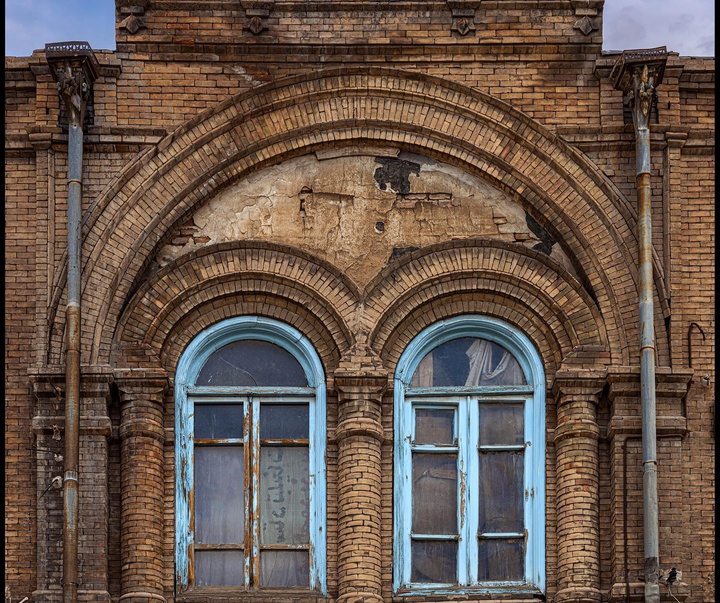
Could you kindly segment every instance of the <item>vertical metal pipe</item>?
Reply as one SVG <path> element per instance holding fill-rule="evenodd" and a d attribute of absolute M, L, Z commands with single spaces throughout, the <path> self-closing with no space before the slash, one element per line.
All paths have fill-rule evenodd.
<path fill-rule="evenodd" d="M 640 324 L 642 435 L 643 457 L 643 488 L 645 573 L 645 603 L 659 603 L 659 555 L 657 473 L 656 398 L 655 385 L 655 352 L 652 253 L 652 227 L 649 161 L 649 130 L 638 128 L 636 132 L 638 163 L 638 171 L 636 181 L 638 205 L 639 275 L 639 316 Z"/>
<path fill-rule="evenodd" d="M 68 250 L 65 373 L 66 384 L 65 409 L 65 446 L 63 492 L 64 502 L 63 525 L 63 603 L 76 603 L 78 599 L 79 500 L 79 443 L 81 376 L 80 365 L 81 343 L 81 233 L 82 199 L 83 123 L 92 85 L 98 74 L 98 65 L 91 48 L 87 42 L 64 42 L 45 45 L 45 53 L 68 118 Z"/>
<path fill-rule="evenodd" d="M 83 134 L 82 124 L 70 123 L 69 128 L 68 151 L 68 294 L 66 316 L 66 383 L 65 438 L 64 507 L 63 554 L 63 603 L 73 603 L 77 602 L 78 576 L 79 460 L 80 368 L 80 336 L 81 314 L 80 294 L 81 236 L 81 215 Z"/>
<path fill-rule="evenodd" d="M 661 47 L 657 49 L 625 51 L 616 63 L 611 74 L 611 78 L 615 87 L 631 94 L 631 107 L 636 140 L 636 184 L 638 207 L 638 280 L 640 348 L 643 467 L 643 491 L 645 603 L 659 603 L 659 532 L 657 478 L 657 436 L 656 432 L 655 347 L 653 289 L 651 192 L 650 183 L 650 134 L 649 125 L 657 87 L 661 81 L 667 56 L 666 49 Z"/>

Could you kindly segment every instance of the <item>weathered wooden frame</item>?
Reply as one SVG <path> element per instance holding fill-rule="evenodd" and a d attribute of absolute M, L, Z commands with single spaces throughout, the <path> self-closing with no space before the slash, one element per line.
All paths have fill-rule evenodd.
<path fill-rule="evenodd" d="M 326 566 L 326 391 L 324 371 L 320 359 L 309 340 L 293 327 L 269 318 L 242 316 L 221 321 L 202 332 L 189 344 L 179 360 L 175 380 L 175 434 L 176 448 L 175 469 L 176 473 L 175 530 L 176 585 L 179 592 L 194 588 L 192 561 L 193 533 L 192 501 L 193 489 L 193 468 L 194 399 L 198 397 L 221 400 L 231 397 L 239 402 L 247 397 L 246 405 L 262 398 L 274 398 L 278 396 L 301 397 L 310 404 L 309 430 L 310 516 L 310 590 L 327 595 Z M 249 339 L 262 340 L 282 347 L 296 358 L 304 370 L 308 383 L 308 388 L 288 387 L 197 387 L 193 385 L 201 369 L 211 354 L 229 343 Z M 252 427 L 259 442 L 259 422 L 254 420 Z M 250 557 L 246 549 L 246 567 Z M 256 480 L 248 487 L 257 488 Z M 249 587 L 237 587 L 245 591 Z M 279 589 L 262 589 L 275 591 Z"/>
<path fill-rule="evenodd" d="M 394 507 L 393 590 L 398 595 L 479 593 L 541 593 L 545 591 L 545 376 L 540 356 L 529 339 L 510 325 L 497 319 L 475 315 L 465 315 L 442 321 L 428 327 L 412 340 L 398 362 L 394 385 L 394 419 L 395 425 L 394 468 Z M 478 440 L 478 406 L 477 401 L 524 403 L 524 448 L 525 466 L 523 487 L 525 492 L 524 523 L 527 534 L 524 581 L 482 582 L 477 581 L 478 551 L 477 541 L 478 521 L 474 498 L 479 481 L 477 454 L 472 454 Z M 458 492 L 460 523 L 457 584 L 414 584 L 410 581 L 411 567 L 410 553 L 412 508 L 411 473 L 412 438 L 406 437 L 414 432 L 414 408 L 429 406 L 455 408 L 457 413 L 458 461 Z M 500 344 L 516 357 L 528 380 L 528 386 L 514 386 L 426 388 L 410 388 L 409 383 L 419 363 L 426 354 L 439 345 L 460 337 L 480 337 Z"/>

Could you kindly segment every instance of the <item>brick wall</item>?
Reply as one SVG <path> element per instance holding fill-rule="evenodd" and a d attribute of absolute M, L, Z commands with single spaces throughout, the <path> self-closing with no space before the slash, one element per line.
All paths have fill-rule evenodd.
<path fill-rule="evenodd" d="M 153 2 L 139 16 L 144 24 L 134 32 L 126 2 L 117 2 L 117 52 L 96 51 L 101 70 L 94 88 L 94 124 L 86 131 L 83 176 L 86 248 L 83 363 L 99 365 L 109 375 L 113 369 L 164 370 L 171 380 L 179 354 L 196 333 L 220 319 L 243 314 L 264 315 L 293 324 L 313 342 L 329 376 L 328 434 L 337 432 L 343 400 L 333 388 L 334 370 L 362 371 L 367 357 L 391 374 L 404 347 L 423 328 L 440 319 L 466 313 L 490 314 L 516 325 L 539 346 L 550 386 L 560 367 L 611 367 L 615 376 L 597 408 L 599 589 L 605 601 L 638 595 L 643 562 L 637 366 L 634 134 L 623 118 L 623 98 L 607 80 L 616 56 L 601 54 L 602 3 L 540 1 L 479 3 L 466 36 L 447 3 L 279 3 L 259 19 L 260 33 L 250 31 L 252 11 L 226 2 Z M 657 253 L 656 326 L 663 385 L 660 399 L 661 566 L 682 569 L 686 603 L 714 601 L 714 437 L 714 60 L 679 57 L 671 52 L 652 130 L 653 234 Z M 27 58 L 6 58 L 6 578 L 14 602 L 26 596 L 52 601 L 60 591 L 58 533 L 61 492 L 53 490 L 37 501 L 55 467 L 33 448 L 56 442 L 35 418 L 63 414 L 29 375 L 56 375 L 63 358 L 67 146 L 56 89 L 42 52 Z M 447 211 L 411 209 L 438 243 L 416 251 L 392 232 L 379 235 L 370 211 L 348 237 L 321 250 L 301 242 L 288 247 L 292 212 L 285 231 L 222 243 L 194 243 L 170 264 L 158 257 L 163 246 L 180 240 L 197 212 L 247 178 L 261 178 L 264 168 L 313 152 L 350 156 L 360 148 L 414 152 L 486 181 L 548 229 L 574 270 L 573 274 L 527 244 L 479 239 L 447 227 Z M 91 406 L 109 427 L 84 444 L 83 470 L 107 485 L 107 497 L 83 499 L 95 517 L 84 544 L 82 598 L 116 601 L 123 591 L 122 523 L 121 397 L 113 386 Z M 347 458 L 379 458 L 380 567 L 370 573 L 384 601 L 392 601 L 392 397 L 385 393 L 377 421 L 385 442 L 328 439 L 328 587 L 331 599 L 353 588 L 342 560 L 354 543 L 341 530 L 341 476 L 349 474 Z M 562 599 L 567 557 L 558 511 L 555 398 L 547 395 L 547 600 Z M 161 529 L 157 593 L 171 600 L 174 592 L 174 463 L 172 391 L 165 394 Z M 353 280 L 352 248 L 365 244 L 366 231 L 389 239 L 403 253 L 365 278 Z M 92 559 L 94 542 L 105 542 L 101 559 Z M 335 69 L 331 77 L 310 75 Z"/>

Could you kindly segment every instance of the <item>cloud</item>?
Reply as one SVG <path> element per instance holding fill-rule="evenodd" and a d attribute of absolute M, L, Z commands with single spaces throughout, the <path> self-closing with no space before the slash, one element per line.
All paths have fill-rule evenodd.
<path fill-rule="evenodd" d="M 604 50 L 619 50 L 665 46 L 670 51 L 678 52 L 682 56 L 714 56 L 714 0 L 606 0 L 603 13 Z"/>

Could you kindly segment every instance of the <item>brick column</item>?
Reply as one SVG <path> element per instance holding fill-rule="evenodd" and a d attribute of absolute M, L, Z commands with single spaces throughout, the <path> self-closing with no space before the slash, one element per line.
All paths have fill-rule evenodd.
<path fill-rule="evenodd" d="M 556 376 L 553 388 L 557 411 L 557 425 L 554 436 L 556 452 L 557 496 L 558 576 L 558 592 L 555 599 L 557 603 L 593 603 L 601 601 L 599 550 L 600 546 L 599 527 L 599 470 L 598 443 L 600 430 L 597 421 L 597 404 L 605 383 L 604 372 L 579 371 L 561 371 Z"/>
<path fill-rule="evenodd" d="M 339 413 L 336 437 L 338 444 L 338 562 L 339 590 L 338 603 L 382 603 L 381 587 L 381 445 L 384 439 L 381 418 L 382 395 L 387 385 L 387 374 L 375 371 L 339 372 L 335 372 L 335 386 L 338 393 Z"/>
<path fill-rule="evenodd" d="M 121 399 L 121 423 L 120 427 L 121 451 L 121 553 L 122 567 L 120 600 L 130 603 L 148 603 L 152 601 L 164 601 L 162 581 L 163 575 L 163 545 L 164 447 L 163 409 L 164 395 L 168 385 L 167 376 L 158 372 L 153 373 L 126 371 L 117 371 L 116 377 Z"/>

